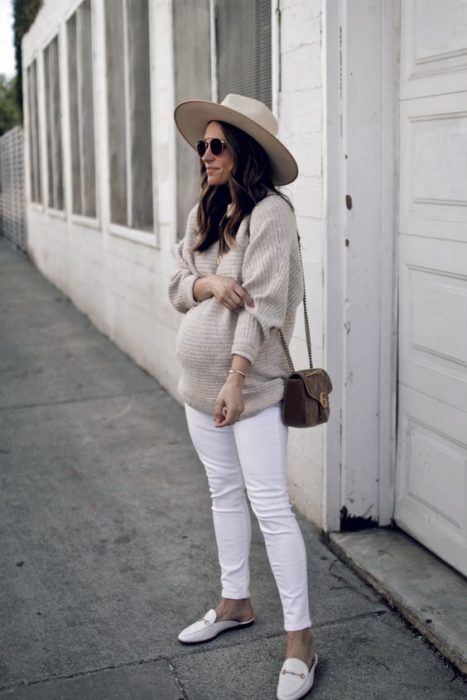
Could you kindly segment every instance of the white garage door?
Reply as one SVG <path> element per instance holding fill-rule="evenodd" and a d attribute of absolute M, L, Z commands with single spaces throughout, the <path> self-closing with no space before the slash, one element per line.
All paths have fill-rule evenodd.
<path fill-rule="evenodd" d="M 401 5 L 400 147 L 398 440 L 395 518 L 397 524 L 467 576 L 467 0 L 402 0 Z"/>

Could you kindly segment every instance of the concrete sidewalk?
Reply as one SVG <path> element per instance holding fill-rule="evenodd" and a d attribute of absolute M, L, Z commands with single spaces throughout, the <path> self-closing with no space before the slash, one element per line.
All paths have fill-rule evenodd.
<path fill-rule="evenodd" d="M 31 700 L 273 700 L 285 645 L 280 603 L 258 527 L 254 525 L 251 556 L 252 598 L 258 621 L 250 628 L 225 634 L 206 645 L 189 647 L 178 644 L 177 632 L 218 602 L 218 570 L 207 483 L 189 439 L 182 409 L 158 384 L 102 334 L 35 270 L 26 257 L 0 240 L 0 699 Z M 312 614 L 320 660 L 311 697 L 321 700 L 416 700 L 459 700 L 467 695 L 466 684 L 440 656 L 325 546 L 314 526 L 299 517 L 308 552 Z"/>

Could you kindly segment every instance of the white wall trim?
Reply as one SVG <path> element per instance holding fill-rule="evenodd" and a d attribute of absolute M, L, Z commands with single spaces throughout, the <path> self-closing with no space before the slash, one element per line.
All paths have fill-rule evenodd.
<path fill-rule="evenodd" d="M 343 377 L 342 359 L 344 350 L 343 337 L 343 219 L 343 152 L 341 127 L 342 121 L 341 68 L 341 45 L 342 1 L 330 3 L 324 2 L 323 23 L 323 161 L 323 214 L 326 223 L 323 227 L 326 239 L 322 247 L 324 283 L 323 304 L 323 365 L 330 374 L 333 384 L 333 391 L 330 397 L 330 420 L 326 427 L 322 502 L 323 506 L 323 530 L 328 531 L 340 530 L 342 436 L 342 411 Z"/>
<path fill-rule="evenodd" d="M 109 234 L 137 243 L 156 248 L 160 248 L 153 231 L 141 231 L 137 229 L 127 227 L 114 223 L 109 223 Z"/>
<path fill-rule="evenodd" d="M 382 10 L 383 32 L 383 64 L 382 83 L 387 88 L 383 92 L 382 112 L 383 116 L 382 135 L 382 176 L 383 182 L 381 216 L 382 229 L 380 259 L 387 261 L 381 279 L 380 402 L 379 413 L 380 418 L 379 491 L 379 525 L 384 526 L 391 523 L 394 515 L 396 463 L 397 395 L 398 312 L 398 253 L 399 209 L 399 126 L 400 38 L 401 12 L 400 1 L 384 0 Z"/>
<path fill-rule="evenodd" d="M 57 219 L 60 219 L 65 221 L 67 219 L 67 215 L 65 211 L 56 209 L 52 207 L 47 207 L 46 209 L 46 213 L 47 215 Z"/>
<path fill-rule="evenodd" d="M 396 316 L 396 208 L 397 146 L 396 141 L 397 111 L 397 9 L 391 1 L 366 0 L 356 5 L 345 0 L 326 4 L 326 92 L 327 96 L 325 132 L 327 163 L 325 182 L 327 218 L 325 340 L 330 349 L 324 354 L 334 385 L 331 400 L 335 418 L 330 421 L 327 432 L 327 453 L 323 500 L 325 510 L 324 525 L 326 530 L 341 529 L 339 513 L 344 505 L 350 517 L 361 517 L 382 526 L 390 523 L 393 511 L 395 459 L 397 325 Z M 346 205 L 347 194 L 353 202 Z"/>
<path fill-rule="evenodd" d="M 79 226 L 83 226 L 88 228 L 92 228 L 97 230 L 101 230 L 101 226 L 99 220 L 96 218 L 86 216 L 72 213 L 69 218 L 71 223 L 75 224 Z"/>

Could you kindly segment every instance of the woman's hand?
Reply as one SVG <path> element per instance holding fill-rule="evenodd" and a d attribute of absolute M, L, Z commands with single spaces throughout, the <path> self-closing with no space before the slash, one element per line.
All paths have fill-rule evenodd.
<path fill-rule="evenodd" d="M 230 374 L 220 391 L 217 399 L 215 413 L 215 427 L 224 427 L 233 423 L 240 417 L 244 410 L 244 403 L 242 393 L 244 378 L 237 374 Z"/>
<path fill-rule="evenodd" d="M 232 311 L 236 311 L 238 308 L 242 308 L 245 304 L 249 306 L 254 306 L 254 302 L 250 295 L 234 280 L 231 278 L 218 275 L 211 275 L 207 278 L 212 295 L 223 305 Z"/>
<path fill-rule="evenodd" d="M 254 302 L 250 295 L 234 280 L 231 278 L 213 274 L 196 280 L 193 287 L 193 292 L 194 298 L 198 301 L 202 301 L 214 297 L 223 305 L 230 310 L 235 311 L 245 305 L 254 306 Z"/>

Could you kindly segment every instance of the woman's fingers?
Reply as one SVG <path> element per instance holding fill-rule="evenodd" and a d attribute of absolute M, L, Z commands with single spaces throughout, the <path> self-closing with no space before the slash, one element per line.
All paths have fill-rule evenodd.
<path fill-rule="evenodd" d="M 219 302 L 228 308 L 233 311 L 245 305 L 254 306 L 254 302 L 250 295 L 234 280 L 230 278 L 217 276 L 218 277 L 216 286 L 213 290 L 214 295 Z"/>
<path fill-rule="evenodd" d="M 230 310 L 235 312 L 238 308 L 243 306 L 243 303 L 238 301 L 232 297 L 222 297 L 224 298 L 219 299 L 220 303 Z"/>
<path fill-rule="evenodd" d="M 234 288 L 232 291 L 232 298 L 236 306 L 236 308 L 245 306 L 244 305 L 244 298 L 241 292 L 242 292 L 242 288 Z"/>
<path fill-rule="evenodd" d="M 217 418 L 216 421 L 216 427 L 225 427 L 234 423 L 238 416 L 235 416 L 235 414 L 227 409 L 221 421 L 217 421 Z"/>
<path fill-rule="evenodd" d="M 240 416 L 243 412 L 244 408 L 243 402 L 241 406 L 232 404 L 232 405 L 225 404 L 221 410 L 221 418 L 218 417 L 219 414 L 216 412 L 215 417 L 216 427 L 224 427 L 233 424 Z"/>
<path fill-rule="evenodd" d="M 241 288 L 235 288 L 225 295 L 220 301 L 231 310 L 237 310 L 238 308 L 242 308 L 246 303 L 250 306 L 254 305 L 253 301 L 245 291 Z"/>
<path fill-rule="evenodd" d="M 217 423 L 221 422 L 224 418 L 224 409 L 226 408 L 224 403 L 223 400 L 219 400 L 216 402 L 215 413 L 215 419 L 216 423 Z"/>
<path fill-rule="evenodd" d="M 220 300 L 219 299 L 220 303 L 230 310 L 232 311 L 236 311 L 239 305 L 234 301 L 230 298 L 227 297 Z"/>
<path fill-rule="evenodd" d="M 250 306 L 254 306 L 254 301 L 247 291 L 240 286 L 236 286 L 235 289 L 236 292 L 240 298 L 242 303 L 247 305 Z"/>

